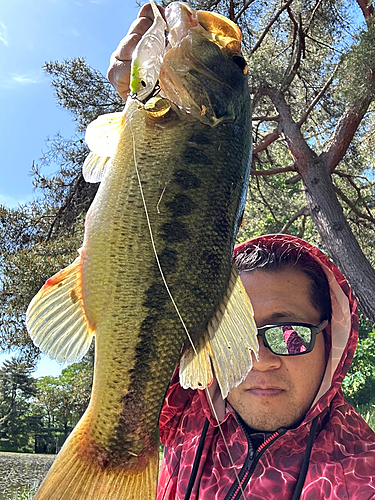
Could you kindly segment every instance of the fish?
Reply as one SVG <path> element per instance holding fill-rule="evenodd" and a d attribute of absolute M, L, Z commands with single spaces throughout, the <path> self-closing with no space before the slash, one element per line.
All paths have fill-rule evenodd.
<path fill-rule="evenodd" d="M 35 500 L 152 500 L 156 495 L 159 455 L 158 420 L 168 383 L 179 364 L 181 386 L 197 389 L 208 388 L 216 376 L 223 397 L 245 378 L 252 365 L 252 354 L 257 352 L 257 333 L 250 301 L 232 262 L 232 252 L 244 209 L 251 161 L 251 105 L 244 60 L 241 54 L 241 31 L 234 23 L 219 14 L 195 10 L 185 3 L 174 2 L 166 8 L 165 16 L 169 38 L 158 76 L 160 91 L 142 103 L 129 96 L 123 112 L 100 116 L 88 126 L 85 136 L 90 152 L 82 168 L 87 182 L 101 182 L 86 218 L 83 244 L 75 261 L 49 279 L 30 303 L 26 315 L 27 330 L 36 345 L 50 357 L 61 363 L 71 363 L 82 358 L 95 336 L 95 361 L 92 393 L 88 408 L 68 438 L 35 496 Z"/>

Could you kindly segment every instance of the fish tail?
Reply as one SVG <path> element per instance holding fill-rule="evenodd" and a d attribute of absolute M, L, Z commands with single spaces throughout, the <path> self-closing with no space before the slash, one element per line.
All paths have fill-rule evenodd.
<path fill-rule="evenodd" d="M 147 463 L 140 472 L 135 472 L 119 467 L 109 467 L 87 458 L 83 437 L 82 430 L 76 429 L 69 438 L 66 444 L 60 452 L 46 477 L 37 492 L 33 500 L 155 500 L 159 465 L 159 451 L 155 450 L 152 455 L 148 458 Z"/>

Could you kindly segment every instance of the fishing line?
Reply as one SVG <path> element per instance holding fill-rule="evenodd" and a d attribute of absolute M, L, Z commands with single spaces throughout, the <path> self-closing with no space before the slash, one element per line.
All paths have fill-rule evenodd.
<path fill-rule="evenodd" d="M 133 147 L 133 155 L 136 173 L 147 222 L 153 250 L 159 271 L 167 292 L 175 309 L 179 319 L 191 344 L 194 353 L 197 357 L 202 374 L 203 370 L 199 360 L 198 354 L 186 325 L 181 315 L 177 305 L 173 297 L 165 278 L 165 276 L 158 256 L 148 212 L 141 181 L 136 156 L 135 139 L 132 127 L 131 118 L 130 121 L 130 125 Z M 246 500 L 246 498 L 232 457 L 227 443 L 217 414 L 208 388 L 206 386 L 205 392 L 215 419 L 217 421 L 218 427 L 222 437 L 237 481 L 244 500 Z"/>

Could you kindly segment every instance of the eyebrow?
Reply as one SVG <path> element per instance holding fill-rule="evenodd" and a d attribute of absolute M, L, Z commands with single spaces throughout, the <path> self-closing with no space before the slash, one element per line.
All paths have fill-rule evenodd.
<path fill-rule="evenodd" d="M 294 321 L 301 322 L 301 318 L 291 311 L 281 311 L 279 312 L 275 312 L 266 318 L 266 324 L 271 324 L 275 322 L 278 322 L 278 320 L 282 320 L 287 318 L 287 321 Z"/>

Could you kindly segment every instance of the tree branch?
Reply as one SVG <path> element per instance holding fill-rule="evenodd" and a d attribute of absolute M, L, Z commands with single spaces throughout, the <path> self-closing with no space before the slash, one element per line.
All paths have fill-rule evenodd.
<path fill-rule="evenodd" d="M 249 1 L 245 2 L 243 6 L 234 17 L 234 21 L 236 24 L 241 16 L 254 1 L 255 0 L 247 0 Z"/>
<path fill-rule="evenodd" d="M 295 167 L 293 164 L 292 166 L 276 168 L 275 169 L 259 170 L 251 169 L 251 175 L 256 176 L 269 176 L 285 172 L 294 171 L 295 171 Z"/>
<path fill-rule="evenodd" d="M 306 225 L 306 222 L 308 215 L 303 215 L 302 223 L 301 226 L 301 230 L 299 236 L 302 240 L 303 239 Z"/>
<path fill-rule="evenodd" d="M 276 13 L 274 17 L 272 18 L 268 24 L 257 42 L 249 54 L 250 55 L 254 54 L 255 52 L 260 46 L 263 40 L 268 32 L 271 28 L 272 26 L 277 20 L 284 10 L 288 8 L 289 6 L 293 1 L 294 0 L 288 0 Z"/>
<path fill-rule="evenodd" d="M 323 0 L 318 0 L 316 4 L 308 21 L 307 22 L 305 29 L 305 33 L 307 33 L 310 28 L 311 25 L 317 11 L 319 7 Z"/>
<path fill-rule="evenodd" d="M 290 218 L 280 231 L 280 233 L 285 234 L 286 234 L 289 228 L 298 218 L 302 216 L 306 216 L 310 215 L 310 211 L 308 207 L 304 206 Z"/>
<path fill-rule="evenodd" d="M 229 11 L 229 18 L 232 22 L 233 21 L 235 20 L 234 7 L 234 1 L 232 0 L 230 0 Z"/>
<path fill-rule="evenodd" d="M 367 204 L 363 198 L 361 193 L 361 189 L 356 185 L 352 177 L 352 175 L 339 171 L 336 170 L 335 173 L 339 176 L 345 178 L 348 183 L 354 188 L 357 194 L 358 199 L 361 201 L 365 208 L 369 216 L 372 217 L 371 211 L 370 210 Z"/>
<path fill-rule="evenodd" d="M 276 116 L 254 116 L 252 117 L 252 121 L 270 121 L 279 122 L 280 118 L 279 115 L 274 115 Z"/>
<path fill-rule="evenodd" d="M 69 193 L 65 200 L 65 202 L 59 209 L 54 219 L 51 224 L 48 234 L 46 238 L 46 243 L 50 240 L 55 225 L 58 221 L 60 219 L 61 215 L 68 206 L 74 195 L 77 191 L 80 183 L 84 181 L 82 173 L 76 178 L 76 180 L 73 187 Z"/>
<path fill-rule="evenodd" d="M 365 18 L 367 20 L 372 17 L 373 17 L 374 13 L 374 8 L 372 4 L 371 4 L 366 0 L 357 0 L 357 2 L 362 11 Z"/>
<path fill-rule="evenodd" d="M 298 126 L 302 126 L 302 125 L 306 120 L 311 112 L 322 97 L 332 82 L 335 74 L 340 66 L 341 62 L 339 62 L 334 69 L 330 77 L 325 84 L 321 90 L 313 100 L 307 109 L 298 122 Z"/>
<path fill-rule="evenodd" d="M 256 154 L 264 150 L 272 143 L 280 137 L 280 133 L 277 128 L 275 130 L 268 134 L 263 138 L 259 144 L 253 146 L 253 154 Z"/>
<path fill-rule="evenodd" d="M 372 100 L 372 96 L 369 92 L 367 95 L 361 97 L 354 103 L 350 104 L 340 118 L 335 129 L 326 144 L 321 155 L 323 160 L 332 173 L 344 156 L 360 123 L 364 116 Z"/>
<path fill-rule="evenodd" d="M 372 217 L 359 211 L 352 201 L 335 185 L 333 185 L 335 191 L 340 197 L 352 210 L 359 218 L 367 220 L 375 224 L 375 218 Z"/>
<path fill-rule="evenodd" d="M 305 35 L 302 28 L 302 20 L 300 15 L 298 22 L 295 20 L 290 8 L 288 6 L 287 11 L 294 27 L 294 28 L 291 59 L 283 80 L 282 89 L 283 93 L 290 86 L 294 79 L 301 62 L 301 56 L 304 51 L 305 44 L 304 39 L 305 39 Z"/>
<path fill-rule="evenodd" d="M 285 97 L 281 92 L 274 89 L 265 89 L 264 91 L 269 95 L 280 116 L 280 121 L 278 129 L 282 132 L 285 137 L 290 153 L 295 163 L 297 171 L 303 176 L 312 159 L 316 157 L 316 153 L 308 146 L 302 134 L 299 126 L 294 121 L 292 117 L 290 107 L 286 102 Z"/>
<path fill-rule="evenodd" d="M 261 197 L 264 204 L 269 210 L 276 223 L 278 223 L 278 220 L 272 209 L 272 208 L 268 202 L 263 195 L 262 191 L 261 190 L 258 177 L 256 177 L 256 179 L 258 191 Z"/>

